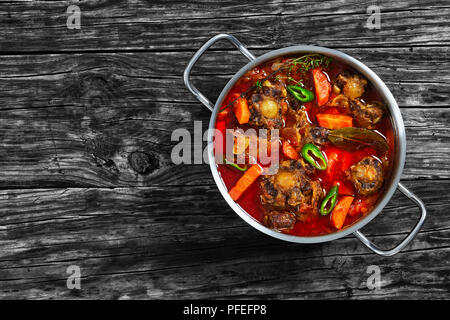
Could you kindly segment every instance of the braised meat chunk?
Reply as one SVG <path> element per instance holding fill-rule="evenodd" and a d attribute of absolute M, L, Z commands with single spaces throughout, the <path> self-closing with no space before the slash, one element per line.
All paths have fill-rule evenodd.
<path fill-rule="evenodd" d="M 307 213 L 312 213 L 317 214 L 319 207 L 319 202 L 324 196 L 322 187 L 319 181 L 310 181 L 303 186 L 302 192 L 303 200 L 300 204 L 298 208 L 298 212 L 302 214 Z"/>
<path fill-rule="evenodd" d="M 356 74 L 350 74 L 347 70 L 339 74 L 333 86 L 333 91 L 337 96 L 331 101 L 330 105 L 341 109 L 352 114 L 358 122 L 360 126 L 371 129 L 381 120 L 385 113 L 383 104 L 379 102 L 366 103 L 361 98 L 365 91 L 365 89 L 368 83 L 366 79 Z"/>
<path fill-rule="evenodd" d="M 270 228 L 278 230 L 291 230 L 294 226 L 296 221 L 296 217 L 294 213 L 288 212 L 271 211 L 265 215 L 264 218 L 265 224 Z"/>
<path fill-rule="evenodd" d="M 342 93 L 350 99 L 356 99 L 360 97 L 364 94 L 364 90 L 368 83 L 366 79 L 356 74 L 351 74 L 345 71 L 338 75 L 338 76 L 333 87 L 333 91 L 337 94 Z"/>
<path fill-rule="evenodd" d="M 368 103 L 364 103 L 362 100 L 358 99 L 351 102 L 352 113 L 358 122 L 360 126 L 365 127 L 371 129 L 381 120 L 384 114 L 384 106 L 379 102 Z"/>
<path fill-rule="evenodd" d="M 339 94 L 332 100 L 330 104 L 332 107 L 336 107 L 342 109 L 346 111 L 350 111 L 350 102 L 348 98 L 343 94 Z"/>
<path fill-rule="evenodd" d="M 294 125 L 298 130 L 302 130 L 307 127 L 310 126 L 311 123 L 308 118 L 306 111 L 302 109 L 298 109 L 297 111 L 289 111 L 294 115 L 293 118 L 295 119 L 295 123 Z"/>
<path fill-rule="evenodd" d="M 310 126 L 305 130 L 304 139 L 304 143 L 312 143 L 318 145 L 323 145 L 328 142 L 328 134 L 329 130 L 325 128 L 317 126 Z"/>
<path fill-rule="evenodd" d="M 308 166 L 302 161 L 288 160 L 281 162 L 279 170 L 275 175 L 265 176 L 261 179 L 261 193 L 260 197 L 263 205 L 267 205 L 279 209 L 298 208 L 300 212 L 305 212 L 309 210 L 312 212 L 317 212 L 317 205 L 323 194 L 319 181 L 312 181 L 307 177 L 305 169 Z"/>
<path fill-rule="evenodd" d="M 281 128 L 283 123 L 283 119 L 282 116 L 285 111 L 287 105 L 285 100 L 287 93 L 285 88 L 282 82 L 265 80 L 261 87 L 257 88 L 249 98 L 249 105 L 250 115 L 249 124 L 260 127 L 264 127 L 268 129 Z"/>
<path fill-rule="evenodd" d="M 348 177 L 360 195 L 366 196 L 374 193 L 379 190 L 383 183 L 383 171 L 381 162 L 372 157 L 366 157 L 357 163 L 351 166 L 347 174 Z"/>

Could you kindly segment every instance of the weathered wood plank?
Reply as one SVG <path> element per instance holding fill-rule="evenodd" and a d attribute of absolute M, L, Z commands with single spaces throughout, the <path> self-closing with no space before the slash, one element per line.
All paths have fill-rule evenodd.
<path fill-rule="evenodd" d="M 66 26 L 67 17 L 66 8 L 73 3 L 69 1 L 37 1 L 0 4 L 0 47 L 2 52 L 12 52 L 35 51 L 56 52 L 72 50 L 169 50 L 178 49 L 191 50 L 198 47 L 213 34 L 226 32 L 238 35 L 242 41 L 250 47 L 275 48 L 301 43 L 316 44 L 331 47 L 359 47 L 445 45 L 450 44 L 448 16 L 450 8 L 447 1 L 441 0 L 426 5 L 422 2 L 417 0 L 384 3 L 381 7 L 382 13 L 381 29 L 370 30 L 364 26 L 369 16 L 366 11 L 368 6 L 373 5 L 373 1 L 330 1 L 325 5 L 321 2 L 290 1 L 286 3 L 277 1 L 256 1 L 252 3 L 237 1 L 205 2 L 185 3 L 181 5 L 178 1 L 169 2 L 141 1 L 113 1 L 91 0 L 78 3 L 82 11 L 81 30 L 69 30 Z"/>
<path fill-rule="evenodd" d="M 171 132 L 177 128 L 186 128 L 192 133 L 194 120 L 203 121 L 203 128 L 207 127 L 209 114 L 184 87 L 179 73 L 189 58 L 191 53 L 170 52 L 151 55 L 140 53 L 116 54 L 42 55 L 5 56 L 0 65 L 1 111 L 0 119 L 2 126 L 0 130 L 4 152 L 0 158 L 2 169 L 0 176 L 0 187 L 105 186 L 131 186 L 201 184 L 212 184 L 208 166 L 173 166 L 170 157 L 171 151 L 176 142 L 171 142 Z M 407 128 L 408 152 L 404 178 L 449 178 L 448 150 L 449 130 L 449 111 L 441 106 L 449 106 L 450 79 L 443 71 L 450 67 L 447 48 L 420 48 L 414 50 L 398 49 L 395 54 L 387 54 L 386 49 L 374 50 L 347 50 L 352 54 L 359 53 L 389 85 L 400 103 Z M 244 61 L 234 53 L 224 59 L 223 51 L 207 54 L 197 70 L 196 83 L 211 98 L 217 95 L 231 74 Z M 137 151 L 143 152 L 144 164 L 154 161 L 155 171 L 138 173 L 130 167 L 130 155 Z M 386 53 L 388 62 L 384 64 L 378 57 Z M 223 61 L 216 70 L 214 61 Z M 429 109 L 420 109 L 415 106 L 425 106 Z"/>
<path fill-rule="evenodd" d="M 32 106 L 46 106 L 50 104 L 84 103 L 80 99 L 87 83 L 97 76 L 105 80 L 105 89 L 123 90 L 124 99 L 138 98 L 152 101 L 197 102 L 193 96 L 187 93 L 181 78 L 181 74 L 191 57 L 192 52 L 171 52 L 155 53 L 122 53 L 29 55 L 3 56 L 0 62 L 0 86 L 2 93 L 0 100 L 0 108 L 24 108 Z M 425 107 L 450 106 L 450 77 L 446 71 L 450 66 L 450 48 L 427 47 L 410 50 L 406 48 L 384 49 L 344 49 L 343 51 L 361 60 L 375 71 L 389 86 L 401 107 Z M 248 61 L 236 51 L 214 51 L 206 53 L 193 69 L 193 80 L 213 100 L 219 93 L 230 77 Z M 254 55 L 261 55 L 268 50 L 255 50 Z"/>
<path fill-rule="evenodd" d="M 439 191 L 449 189 L 450 181 L 437 180 L 427 186 L 419 181 L 405 183 L 428 205 L 429 218 L 417 238 L 400 255 L 387 259 L 371 254 L 355 237 L 349 237 L 329 243 L 314 245 L 298 245 L 275 240 L 254 230 L 233 213 L 215 188 L 207 186 L 153 188 L 0 190 L 0 297 L 59 298 L 70 297 L 116 298 L 126 296 L 134 298 L 212 298 L 216 297 L 309 298 L 388 298 L 425 297 L 444 298 L 449 292 L 443 281 L 449 277 L 449 222 L 446 216 L 450 196 Z M 382 215 L 365 228 L 364 232 L 382 247 L 387 247 L 401 240 L 412 227 L 418 215 L 418 209 L 397 193 Z M 66 288 L 66 267 L 77 264 L 82 270 L 82 290 L 74 293 Z M 382 272 L 382 288 L 374 292 L 367 289 L 365 282 L 367 278 L 366 269 L 368 265 L 378 265 Z"/>
<path fill-rule="evenodd" d="M 4 188 L 12 187 L 73 186 L 136 186 L 202 184 L 214 184 L 207 164 L 201 165 L 185 164 L 176 166 L 171 159 L 172 149 L 179 141 L 171 141 L 172 130 L 183 128 L 187 130 L 194 136 L 194 120 L 202 120 L 203 129 L 207 129 L 209 113 L 202 106 L 193 105 L 187 108 L 181 104 L 153 103 L 135 106 L 126 105 L 114 102 L 113 105 L 77 107 L 69 106 L 56 106 L 43 109 L 5 110 L 0 115 L 0 136 L 2 140 L 2 154 L 0 158 L 0 186 Z M 403 179 L 425 179 L 450 178 L 449 151 L 450 133 L 448 127 L 450 116 L 450 109 L 443 108 L 421 109 L 408 108 L 402 110 L 407 130 L 407 160 L 403 175 Z M 138 157 L 142 156 L 143 165 L 148 167 L 147 171 L 133 170 L 131 159 L 133 155 Z"/>

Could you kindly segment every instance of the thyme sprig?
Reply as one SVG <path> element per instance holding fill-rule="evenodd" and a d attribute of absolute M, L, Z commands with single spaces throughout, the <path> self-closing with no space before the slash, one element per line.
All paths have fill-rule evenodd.
<path fill-rule="evenodd" d="M 293 85 L 298 85 L 303 86 L 303 83 L 301 79 L 297 80 L 296 80 L 290 76 L 288 76 L 287 79 L 287 81 L 289 81 L 293 83 L 295 84 Z"/>
<path fill-rule="evenodd" d="M 329 57 L 319 54 L 308 54 L 294 59 L 289 62 L 289 66 L 288 68 L 289 72 L 293 71 L 295 67 L 297 71 L 301 71 L 303 73 L 320 66 L 323 65 L 326 67 L 328 67 L 332 59 Z"/>

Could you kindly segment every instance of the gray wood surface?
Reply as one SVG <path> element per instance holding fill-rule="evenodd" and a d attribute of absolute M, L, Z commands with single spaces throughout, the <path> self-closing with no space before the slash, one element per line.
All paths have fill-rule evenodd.
<path fill-rule="evenodd" d="M 450 205 L 450 96 L 450 42 L 450 1 L 343 1 L 198 1 L 194 3 L 175 1 L 111 1 L 91 0 L 78 2 L 82 13 L 80 30 L 68 30 L 66 25 L 68 1 L 0 2 L 0 9 L 0 294 L 0 298 L 161 298 L 302 298 L 405 299 L 450 298 L 450 223 L 448 216 Z M 329 243 L 313 245 L 296 245 L 269 238 L 248 226 L 227 205 L 216 188 L 207 165 L 174 165 L 169 157 L 172 149 L 171 132 L 178 127 L 193 132 L 194 121 L 201 121 L 206 129 L 210 114 L 184 87 L 182 73 L 190 57 L 207 39 L 220 32 L 233 33 L 256 55 L 278 48 L 299 44 L 313 44 L 339 49 L 366 63 L 384 80 L 398 101 L 407 131 L 407 158 L 402 178 L 405 184 L 424 201 L 429 211 L 427 221 L 415 240 L 398 255 L 387 259 L 374 255 L 352 236 Z M 201 59 L 195 68 L 193 78 L 199 89 L 214 101 L 228 80 L 246 61 L 227 43 L 219 43 Z M 398 192 L 379 217 L 362 230 L 384 249 L 392 246 L 405 237 L 418 218 L 418 209 Z M 365 28 L 368 5 L 381 5 L 381 30 Z M 72 265 L 81 266 L 81 290 L 68 290 L 66 268 Z M 381 271 L 381 288 L 371 291 L 366 284 L 369 265 L 378 265 Z"/>

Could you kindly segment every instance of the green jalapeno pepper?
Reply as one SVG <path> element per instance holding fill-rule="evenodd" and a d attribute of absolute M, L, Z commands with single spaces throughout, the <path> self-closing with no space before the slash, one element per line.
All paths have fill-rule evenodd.
<path fill-rule="evenodd" d="M 230 166 L 242 172 L 246 171 L 247 169 L 247 165 L 245 165 L 242 167 L 237 164 L 233 162 L 228 161 L 224 156 L 224 162 L 225 164 Z"/>
<path fill-rule="evenodd" d="M 314 98 L 314 93 L 302 87 L 295 85 L 288 85 L 286 88 L 296 99 L 302 102 L 308 102 L 313 100 Z"/>
<path fill-rule="evenodd" d="M 301 152 L 304 159 L 314 166 L 316 168 L 319 170 L 326 170 L 327 168 L 327 162 L 324 155 L 323 154 L 318 147 L 313 144 L 309 143 L 308 143 L 303 146 L 303 147 Z M 319 164 L 313 157 L 313 156 L 319 159 L 321 163 Z"/>
<path fill-rule="evenodd" d="M 322 202 L 320 208 L 320 214 L 322 215 L 326 215 L 330 213 L 334 208 L 336 204 L 336 200 L 337 200 L 339 186 L 337 185 L 336 185 L 331 188 L 326 196 Z"/>

